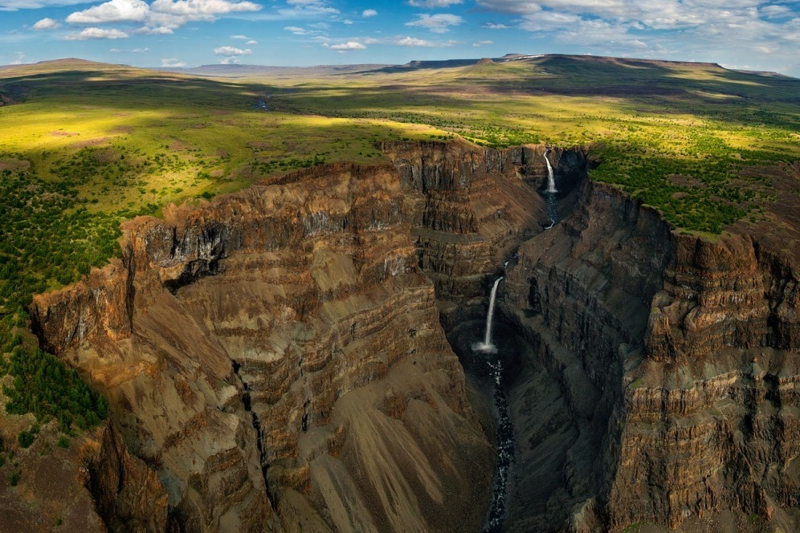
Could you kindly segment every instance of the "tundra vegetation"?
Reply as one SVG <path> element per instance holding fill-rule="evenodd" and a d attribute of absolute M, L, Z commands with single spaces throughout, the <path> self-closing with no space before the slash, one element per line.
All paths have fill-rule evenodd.
<path fill-rule="evenodd" d="M 767 216 L 762 205 L 777 198 L 770 173 L 800 160 L 800 79 L 725 70 L 717 66 L 584 57 L 543 56 L 512 61 L 453 66 L 444 63 L 335 74 L 302 69 L 275 77 L 258 69 L 244 70 L 244 78 L 205 78 L 73 60 L 0 69 L 0 91 L 15 95 L 16 104 L 0 107 L 0 347 L 6 417 L 32 412 L 40 423 L 55 419 L 64 434 L 91 427 L 107 416 L 105 401 L 54 356 L 41 352 L 27 330 L 27 308 L 32 295 L 68 285 L 119 254 L 120 222 L 140 214 L 158 215 L 168 203 L 201 202 L 291 170 L 336 161 L 387 163 L 374 144 L 382 140 L 444 140 L 459 137 L 482 146 L 498 148 L 527 143 L 545 143 L 552 146 L 590 145 L 596 165 L 591 178 L 617 186 L 659 210 L 677 230 L 713 236 L 739 220 L 755 222 Z M 24 442 L 29 445 L 36 433 L 27 430 Z"/>

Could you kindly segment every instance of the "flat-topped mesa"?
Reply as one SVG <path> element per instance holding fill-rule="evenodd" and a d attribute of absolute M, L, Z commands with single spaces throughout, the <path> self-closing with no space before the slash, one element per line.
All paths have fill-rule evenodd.
<path fill-rule="evenodd" d="M 163 220 L 142 217 L 124 225 L 123 260 L 91 273 L 85 282 L 35 299 L 31 314 L 43 344 L 67 359 L 108 396 L 113 415 L 131 452 L 155 469 L 169 496 L 170 520 L 186 530 L 225 531 L 264 531 L 313 527 L 321 531 L 367 529 L 452 531 L 481 526 L 491 483 L 491 448 L 466 402 L 463 373 L 440 328 L 433 287 L 418 267 L 396 169 L 339 164 L 303 171 L 226 196 L 198 208 L 169 208 Z"/>

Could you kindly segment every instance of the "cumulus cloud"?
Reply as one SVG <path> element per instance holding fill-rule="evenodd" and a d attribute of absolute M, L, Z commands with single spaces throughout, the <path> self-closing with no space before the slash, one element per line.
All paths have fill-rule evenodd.
<path fill-rule="evenodd" d="M 434 33 L 444 33 L 449 31 L 450 27 L 459 25 L 464 22 L 463 18 L 457 15 L 449 14 L 440 14 L 432 15 L 424 14 L 418 16 L 416 20 L 406 23 L 406 26 L 415 27 L 423 27 Z"/>
<path fill-rule="evenodd" d="M 79 33 L 75 34 L 70 34 L 65 37 L 66 40 L 85 40 L 108 39 L 112 40 L 128 38 L 130 36 L 127 33 L 118 29 L 109 29 L 93 27 L 85 29 Z"/>
<path fill-rule="evenodd" d="M 175 58 L 162 58 L 161 61 L 161 66 L 168 68 L 178 68 L 185 67 L 186 63 Z"/>
<path fill-rule="evenodd" d="M 328 47 L 333 50 L 345 51 L 356 50 L 362 50 L 367 48 L 366 46 L 358 42 L 354 41 L 347 41 L 349 42 L 334 45 L 330 45 L 324 44 L 323 46 Z"/>
<path fill-rule="evenodd" d="M 378 15 L 378 12 L 374 9 L 367 9 L 362 12 L 362 17 L 368 18 L 369 17 L 373 17 Z"/>
<path fill-rule="evenodd" d="M 111 0 L 109 1 L 82 11 L 74 12 L 67 17 L 66 21 L 71 24 L 97 24 L 121 22 L 144 22 L 150 13 L 150 6 L 145 2 L 141 0 Z"/>
<path fill-rule="evenodd" d="M 245 45 L 255 45 L 259 43 L 255 40 L 250 40 L 246 42 Z"/>
<path fill-rule="evenodd" d="M 230 46 L 223 46 L 214 49 L 214 54 L 222 56 L 239 56 L 248 55 L 252 54 L 252 50 L 248 49 L 242 49 Z"/>
<path fill-rule="evenodd" d="M 173 30 L 193 21 L 215 21 L 218 17 L 232 13 L 253 12 L 261 10 L 261 5 L 247 0 L 236 1 L 226 0 L 154 0 L 150 5 L 142 0 L 109 0 L 101 4 L 82 11 L 74 12 L 66 18 L 67 22 L 73 24 L 98 24 L 128 22 L 142 23 L 143 27 L 135 32 L 145 34 L 170 34 Z"/>
<path fill-rule="evenodd" d="M 33 25 L 33 29 L 41 31 L 44 30 L 50 30 L 55 29 L 60 27 L 60 24 L 55 20 L 51 18 L 45 18 L 40 20 Z"/>
<path fill-rule="evenodd" d="M 430 8 L 446 8 L 452 5 L 461 4 L 464 0 L 409 0 L 409 5 L 417 7 Z"/>

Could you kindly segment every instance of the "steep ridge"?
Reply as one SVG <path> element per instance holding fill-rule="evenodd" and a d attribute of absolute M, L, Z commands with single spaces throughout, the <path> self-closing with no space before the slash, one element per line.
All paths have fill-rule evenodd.
<path fill-rule="evenodd" d="M 491 473 L 491 448 L 465 400 L 463 373 L 439 325 L 432 285 L 418 269 L 399 182 L 393 168 L 333 165 L 302 172 L 225 197 L 193 211 L 185 207 L 166 212 L 165 219 L 139 218 L 124 226 L 124 259 L 92 274 L 85 283 L 36 298 L 32 316 L 43 345 L 64 357 L 108 396 L 115 420 L 131 452 L 153 468 L 168 494 L 172 520 L 184 531 L 450 531 L 479 528 L 484 516 Z"/>

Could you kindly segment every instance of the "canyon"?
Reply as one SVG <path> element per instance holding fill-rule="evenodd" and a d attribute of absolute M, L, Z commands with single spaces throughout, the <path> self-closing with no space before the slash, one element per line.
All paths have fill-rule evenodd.
<path fill-rule="evenodd" d="M 486 527 L 496 475 L 497 413 L 492 394 L 501 391 L 513 429 L 514 458 L 503 496 L 502 529 L 506 531 L 618 531 L 643 522 L 700 531 L 705 523 L 743 522 L 754 531 L 766 522 L 785 531 L 797 530 L 800 494 L 799 348 L 798 221 L 791 206 L 800 168 L 775 169 L 786 195 L 769 208 L 769 222 L 738 223 L 720 236 L 696 236 L 672 229 L 653 208 L 587 176 L 596 162 L 589 148 L 560 149 L 534 145 L 493 151 L 462 142 L 378 142 L 391 164 L 370 166 L 336 163 L 288 174 L 197 206 L 169 207 L 162 218 L 140 217 L 123 225 L 123 257 L 74 285 L 36 297 L 31 307 L 32 325 L 43 347 L 58 355 L 108 398 L 112 416 L 87 454 L 86 483 L 105 528 L 117 531 L 478 531 Z M 483 339 L 490 291 L 498 278 L 494 337 L 503 371 L 496 384 L 471 344 Z M 547 193 L 550 164 L 557 192 Z"/>

